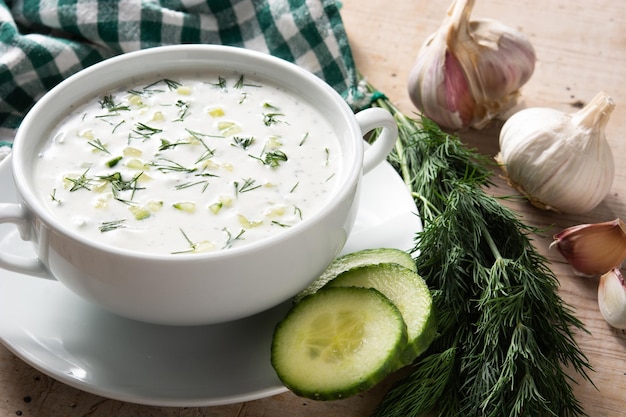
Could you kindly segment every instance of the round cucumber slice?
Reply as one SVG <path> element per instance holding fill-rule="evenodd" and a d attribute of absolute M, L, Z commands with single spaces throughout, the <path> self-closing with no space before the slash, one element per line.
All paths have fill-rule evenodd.
<path fill-rule="evenodd" d="M 294 301 L 298 302 L 306 296 L 314 293 L 324 286 L 328 282 L 341 273 L 359 266 L 386 263 L 395 263 L 414 271 L 417 271 L 415 261 L 408 252 L 394 248 L 377 248 L 362 250 L 344 255 L 335 259 L 322 274 L 319 278 L 301 292 L 295 296 Z"/>
<path fill-rule="evenodd" d="M 271 362 L 279 378 L 293 392 L 297 395 L 318 400 L 331 400 L 349 397 L 371 388 L 402 365 L 401 356 L 406 346 L 407 337 L 406 326 L 398 309 L 386 297 L 376 290 L 356 287 L 324 288 L 295 305 L 275 328 L 271 351 Z"/>
<path fill-rule="evenodd" d="M 393 263 L 383 263 L 376 265 L 366 265 L 353 268 L 341 273 L 334 279 L 327 283 L 327 287 L 345 287 L 349 286 L 373 288 L 385 295 L 400 311 L 407 326 L 408 338 L 407 348 L 404 357 L 405 364 L 411 363 L 427 349 L 436 335 L 436 321 L 434 317 L 431 294 L 424 280 L 414 271 Z"/>

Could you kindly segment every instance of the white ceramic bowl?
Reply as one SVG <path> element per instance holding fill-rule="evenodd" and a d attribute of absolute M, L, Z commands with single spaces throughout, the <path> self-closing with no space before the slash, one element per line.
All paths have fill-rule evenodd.
<path fill-rule="evenodd" d="M 260 312 L 287 300 L 310 283 L 342 249 L 354 221 L 360 181 L 364 172 L 383 161 L 395 142 L 398 130 L 390 114 L 380 109 L 368 109 L 355 114 L 336 92 L 319 78 L 289 62 L 267 55 L 240 48 L 210 45 L 181 45 L 154 48 L 122 55 L 99 63 L 72 76 L 45 95 L 29 113 L 18 130 L 11 159 L 19 203 L 0 205 L 0 222 L 17 224 L 23 239 L 32 242 L 38 258 L 27 259 L 0 252 L 0 267 L 40 277 L 53 277 L 77 294 L 117 314 L 136 320 L 169 325 L 201 325 L 233 320 Z M 331 197 L 319 212 L 297 225 L 269 238 L 235 248 L 202 254 L 161 255 L 127 251 L 88 240 L 57 220 L 37 197 L 36 184 L 33 180 L 33 162 L 57 122 L 73 107 L 99 94 L 127 84 L 129 80 L 193 70 L 212 72 L 232 69 L 272 82 L 277 82 L 319 109 L 334 128 L 342 150 L 341 173 Z M 363 134 L 377 127 L 383 127 L 381 138 L 364 152 Z"/>

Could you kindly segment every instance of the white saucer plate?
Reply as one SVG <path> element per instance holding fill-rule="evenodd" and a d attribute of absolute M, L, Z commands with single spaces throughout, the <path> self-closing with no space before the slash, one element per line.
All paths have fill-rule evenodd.
<path fill-rule="evenodd" d="M 31 277 L 0 269 L 0 341 L 12 352 L 31 366 L 57 380 L 84 391 L 117 400 L 156 406 L 211 406 L 242 402 L 270 396 L 286 391 L 270 364 L 270 347 L 274 326 L 283 317 L 289 306 L 289 302 L 255 316 L 219 325 L 189 327 L 158 326 L 125 319 L 109 313 L 79 298 L 56 281 Z M 356 224 L 343 252 L 376 247 L 393 247 L 408 250 L 413 247 L 415 235 L 422 227 L 414 202 L 400 178 L 389 164 L 384 163 L 365 176 Z M 22 241 L 15 225 L 1 224 L 0 229 L 0 250 L 18 255 L 34 256 L 30 244 Z M 0 202 L 16 202 L 9 157 L 0 163 Z"/>

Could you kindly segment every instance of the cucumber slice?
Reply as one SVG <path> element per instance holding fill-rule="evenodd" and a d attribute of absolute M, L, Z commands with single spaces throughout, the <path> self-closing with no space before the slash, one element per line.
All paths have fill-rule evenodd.
<path fill-rule="evenodd" d="M 411 255 L 405 251 L 394 248 L 377 248 L 362 250 L 344 255 L 335 259 L 318 279 L 294 297 L 294 302 L 298 302 L 306 296 L 314 293 L 324 286 L 328 282 L 341 273 L 358 266 L 385 263 L 396 263 L 414 271 L 417 270 L 415 262 Z"/>
<path fill-rule="evenodd" d="M 358 266 L 342 273 L 328 283 L 326 287 L 345 287 L 349 286 L 373 288 L 385 295 L 400 311 L 407 326 L 408 340 L 407 349 L 403 356 L 405 364 L 411 363 L 426 350 L 436 335 L 436 322 L 433 311 L 431 294 L 424 280 L 414 271 L 393 263 L 382 263 L 384 264 Z"/>
<path fill-rule="evenodd" d="M 297 395 L 318 400 L 334 400 L 354 395 L 371 388 L 402 365 L 401 356 L 406 346 L 407 338 L 406 326 L 398 309 L 386 297 L 376 290 L 356 287 L 324 288 L 294 305 L 283 320 L 275 328 L 271 351 L 271 362 L 278 376 L 285 385 Z"/>

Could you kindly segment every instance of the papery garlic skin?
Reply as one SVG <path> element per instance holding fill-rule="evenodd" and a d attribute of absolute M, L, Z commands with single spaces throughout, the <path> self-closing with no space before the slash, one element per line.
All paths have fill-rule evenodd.
<path fill-rule="evenodd" d="M 626 257 L 626 223 L 618 218 L 612 221 L 590 224 L 582 224 L 567 228 L 554 236 L 554 240 L 550 246 L 555 247 L 579 275 L 597 276 L 605 273 L 614 267 L 621 265 Z"/>
<path fill-rule="evenodd" d="M 417 59 L 409 75 L 408 84 L 410 98 L 417 108 L 426 116 L 430 118 L 443 127 L 458 129 L 469 125 L 473 118 L 475 103 L 470 90 L 469 83 L 459 62 L 448 50 L 445 37 L 438 32 L 428 39 L 418 54 Z"/>
<path fill-rule="evenodd" d="M 619 329 L 626 329 L 626 284 L 620 269 L 616 267 L 601 276 L 598 288 L 598 301 L 600 312 L 607 323 L 613 327 Z"/>
<path fill-rule="evenodd" d="M 564 213 L 579 214 L 591 211 L 606 197 L 612 187 L 615 170 L 615 164 L 613 154 L 605 134 L 605 128 L 615 105 L 612 99 L 601 91 L 588 105 L 574 113 L 566 113 L 552 108 L 527 108 L 512 115 L 504 124 L 500 132 L 499 142 L 500 150 L 495 159 L 501 164 L 510 185 L 526 195 L 532 204 L 540 208 Z"/>
<path fill-rule="evenodd" d="M 446 50 L 445 43 L 442 47 L 440 37 L 434 37 L 425 44 L 409 76 L 409 95 L 412 101 L 421 112 L 441 126 L 452 129 L 458 129 L 470 125 L 473 118 L 475 103 L 471 93 L 467 79 L 457 59 Z"/>
<path fill-rule="evenodd" d="M 458 58 L 463 62 L 471 61 L 476 69 L 477 84 L 473 89 L 474 96 L 479 97 L 474 113 L 473 127 L 479 128 L 485 126 L 487 122 L 495 118 L 515 105 L 520 94 L 519 90 L 531 77 L 534 71 L 536 56 L 532 44 L 523 34 L 495 20 L 483 19 L 478 19 L 470 23 L 470 32 L 477 46 L 467 43 L 456 49 Z M 467 54 L 467 59 L 462 58 L 463 54 Z"/>
<path fill-rule="evenodd" d="M 427 39 L 420 49 L 408 80 L 408 90 L 411 100 L 421 112 L 444 128 L 459 129 L 470 126 L 479 129 L 485 126 L 493 119 L 516 104 L 520 87 L 527 82 L 533 73 L 536 59 L 535 52 L 530 42 L 519 32 L 493 19 L 477 19 L 470 22 L 470 15 L 475 0 L 457 0 L 452 3 L 440 28 Z"/>

